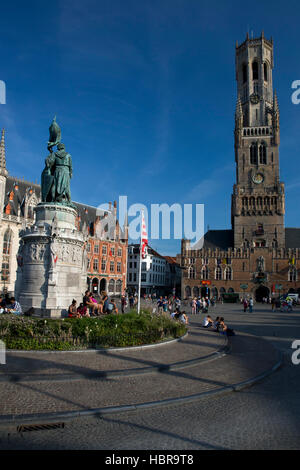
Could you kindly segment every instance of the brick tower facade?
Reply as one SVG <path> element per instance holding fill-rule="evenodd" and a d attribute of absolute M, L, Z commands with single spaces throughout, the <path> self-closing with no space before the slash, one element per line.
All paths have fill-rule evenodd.
<path fill-rule="evenodd" d="M 280 182 L 279 169 L 279 144 L 280 138 L 279 111 L 276 93 L 273 93 L 272 75 L 273 63 L 273 41 L 265 39 L 263 33 L 260 38 L 251 39 L 247 38 L 240 46 L 236 45 L 236 59 L 237 101 L 235 117 L 235 143 L 236 183 L 233 188 L 232 203 L 232 227 L 234 231 L 234 247 L 238 248 L 259 247 L 266 247 L 281 248 L 285 247 L 284 212 L 285 214 L 284 184 Z"/>

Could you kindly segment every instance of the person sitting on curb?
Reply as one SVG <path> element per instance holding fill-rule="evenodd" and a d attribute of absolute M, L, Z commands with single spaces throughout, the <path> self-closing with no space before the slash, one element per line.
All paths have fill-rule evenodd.
<path fill-rule="evenodd" d="M 1 295 L 0 296 L 0 314 L 5 313 L 7 312 L 5 303 Z"/>
<path fill-rule="evenodd" d="M 175 320 L 179 321 L 184 324 L 188 324 L 188 318 L 185 311 L 180 312 L 179 309 L 176 309 L 176 312 L 173 312 L 175 313 L 170 315 L 174 315 L 173 318 Z"/>
<path fill-rule="evenodd" d="M 211 317 L 208 315 L 206 315 L 202 323 L 202 327 L 207 328 L 211 327 L 213 325 L 213 321 Z"/>
<path fill-rule="evenodd" d="M 11 297 L 10 301 L 10 305 L 8 307 L 8 312 L 11 313 L 18 315 L 22 315 L 22 308 L 19 302 L 16 301 L 15 297 Z"/>
<path fill-rule="evenodd" d="M 89 309 L 91 310 L 91 312 L 92 316 L 96 316 L 96 314 L 95 312 L 97 308 L 97 304 L 93 302 L 92 303 L 91 297 L 92 295 L 90 291 L 88 289 L 86 292 L 85 290 L 85 295 L 83 298 L 83 305 Z"/>
<path fill-rule="evenodd" d="M 180 314 L 180 309 L 178 308 L 176 308 L 175 311 L 170 314 L 170 315 L 172 319 L 176 319 L 176 315 L 178 319 Z"/>
<path fill-rule="evenodd" d="M 118 313 L 118 309 L 116 303 L 114 299 L 111 299 L 111 304 L 113 307 L 111 313 L 119 314 Z"/>
<path fill-rule="evenodd" d="M 223 317 L 220 318 L 219 332 L 224 335 L 229 336 L 234 336 L 235 334 L 234 330 L 231 329 L 226 325 Z"/>
<path fill-rule="evenodd" d="M 80 303 L 79 308 L 78 306 L 77 311 L 81 318 L 82 317 L 90 317 L 89 313 L 86 306 L 83 305 L 83 303 Z"/>
<path fill-rule="evenodd" d="M 213 326 L 213 331 L 214 331 L 218 332 L 219 330 L 220 321 L 220 317 L 216 317 L 215 321 L 213 323 L 212 328 Z"/>
<path fill-rule="evenodd" d="M 189 323 L 188 318 L 185 311 L 184 311 L 180 313 L 179 316 L 179 321 L 184 324 L 188 324 Z"/>
<path fill-rule="evenodd" d="M 73 299 L 71 304 L 68 309 L 68 317 L 71 318 L 80 318 L 80 315 L 77 310 L 77 303 L 75 299 Z"/>

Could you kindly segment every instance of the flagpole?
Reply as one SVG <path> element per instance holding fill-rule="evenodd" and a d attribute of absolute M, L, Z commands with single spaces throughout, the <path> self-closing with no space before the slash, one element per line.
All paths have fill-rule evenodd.
<path fill-rule="evenodd" d="M 141 221 L 140 225 L 141 229 L 140 238 L 139 260 L 139 271 L 138 290 L 138 305 L 137 309 L 138 315 L 140 312 L 140 302 L 141 284 L 141 275 L 142 257 L 142 234 L 143 226 L 142 228 L 143 222 L 143 209 L 141 212 Z"/>

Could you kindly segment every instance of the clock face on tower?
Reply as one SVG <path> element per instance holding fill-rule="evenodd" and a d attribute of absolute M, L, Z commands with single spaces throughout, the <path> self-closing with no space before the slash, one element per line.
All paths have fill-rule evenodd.
<path fill-rule="evenodd" d="M 251 95 L 250 98 L 252 104 L 257 104 L 259 102 L 259 98 L 260 99 L 258 94 L 255 93 Z"/>
<path fill-rule="evenodd" d="M 264 177 L 261 173 L 257 173 L 252 176 L 252 181 L 256 184 L 261 184 L 263 182 L 264 178 Z"/>

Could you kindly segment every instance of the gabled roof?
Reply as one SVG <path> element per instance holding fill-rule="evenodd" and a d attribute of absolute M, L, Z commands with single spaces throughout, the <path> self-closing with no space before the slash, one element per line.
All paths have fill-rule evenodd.
<path fill-rule="evenodd" d="M 222 250 L 226 250 L 234 247 L 234 231 L 231 229 L 227 230 L 209 230 L 209 231 L 205 233 L 204 238 L 203 248 L 206 249 L 211 248 L 209 249 L 214 249 L 218 248 Z"/>

